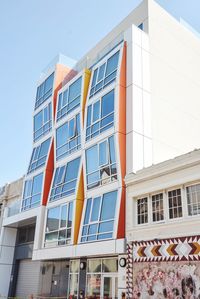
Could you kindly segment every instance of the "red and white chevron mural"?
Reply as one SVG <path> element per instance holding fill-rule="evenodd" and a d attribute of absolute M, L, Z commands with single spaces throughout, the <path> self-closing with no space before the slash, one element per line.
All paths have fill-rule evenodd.
<path fill-rule="evenodd" d="M 191 237 L 172 238 L 168 239 L 147 241 L 135 242 L 132 243 L 133 249 L 133 261 L 136 262 L 164 261 L 200 261 L 200 236 L 189 236 Z"/>

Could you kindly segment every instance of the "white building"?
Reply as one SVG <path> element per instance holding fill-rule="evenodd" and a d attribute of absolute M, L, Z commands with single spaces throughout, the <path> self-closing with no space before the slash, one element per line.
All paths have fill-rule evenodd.
<path fill-rule="evenodd" d="M 127 191 L 126 204 L 126 234 L 128 246 L 128 275 L 127 283 L 130 297 L 135 299 L 140 298 L 147 298 L 148 294 L 154 296 L 153 298 L 170 298 L 174 295 L 183 297 L 186 293 L 194 298 L 198 298 L 200 294 L 200 269 L 199 265 L 200 253 L 200 150 L 196 150 L 192 152 L 147 168 L 139 171 L 135 174 L 129 174 L 126 178 Z"/>

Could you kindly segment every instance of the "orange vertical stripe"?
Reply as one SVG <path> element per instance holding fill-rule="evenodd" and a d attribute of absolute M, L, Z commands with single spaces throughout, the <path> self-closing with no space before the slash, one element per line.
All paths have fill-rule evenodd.
<path fill-rule="evenodd" d="M 52 139 L 52 142 L 50 146 L 50 152 L 47 161 L 47 165 L 44 174 L 44 186 L 43 190 L 42 205 L 46 205 L 48 200 L 49 193 L 54 170 L 54 142 Z"/>
<path fill-rule="evenodd" d="M 118 138 L 119 144 L 120 162 L 121 168 L 122 186 L 121 199 L 120 206 L 120 210 L 118 223 L 117 238 L 124 238 L 125 236 L 125 195 L 126 197 L 125 190 L 125 184 L 124 180 L 126 173 L 126 44 L 125 42 L 122 55 L 122 59 L 120 71 L 119 93 L 119 127 Z"/>

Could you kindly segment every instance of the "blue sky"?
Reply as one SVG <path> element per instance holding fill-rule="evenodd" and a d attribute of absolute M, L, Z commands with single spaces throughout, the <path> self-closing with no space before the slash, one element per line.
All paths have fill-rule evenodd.
<path fill-rule="evenodd" d="M 73 58 L 78 60 L 106 34 L 137 6 L 142 0 L 58 0 L 19 0 L 15 1 L 11 0 L 1 0 L 0 7 L 0 119 L 0 186 L 7 182 L 14 180 L 25 174 L 30 159 L 32 147 L 32 116 L 37 80 L 41 72 L 45 67 L 58 53 L 62 53 Z M 199 16 L 200 6 L 200 0 L 157 0 L 161 5 L 173 15 L 178 18 L 182 17 L 198 31 L 200 31 L 200 20 Z"/>

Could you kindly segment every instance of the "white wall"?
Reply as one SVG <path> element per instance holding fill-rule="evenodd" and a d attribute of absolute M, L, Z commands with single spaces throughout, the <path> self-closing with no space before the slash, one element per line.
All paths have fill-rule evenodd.
<path fill-rule="evenodd" d="M 127 169 L 127 173 L 135 172 L 139 169 L 146 167 L 152 164 L 152 143 L 151 120 L 151 106 L 150 83 L 149 56 L 149 40 L 148 35 L 133 25 L 125 33 L 125 39 L 127 42 L 127 80 L 126 113 L 127 149 L 127 161 L 126 165 Z"/>
<path fill-rule="evenodd" d="M 150 54 L 150 63 L 152 106 L 152 123 L 153 145 L 153 164 L 157 163 L 179 155 L 200 147 L 199 129 L 200 123 L 200 40 L 191 32 L 180 24 L 154 1 L 149 0 L 148 8 L 149 10 L 149 32 Z"/>

